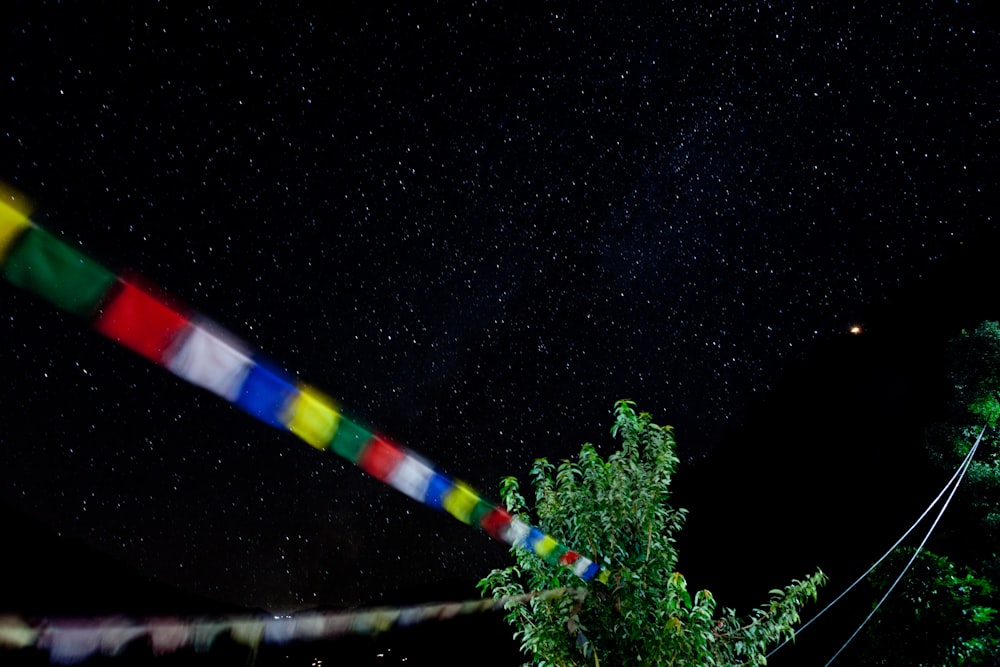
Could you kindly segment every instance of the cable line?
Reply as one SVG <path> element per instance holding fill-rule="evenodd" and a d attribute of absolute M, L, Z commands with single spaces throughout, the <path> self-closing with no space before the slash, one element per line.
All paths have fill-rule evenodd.
<path fill-rule="evenodd" d="M 942 507 L 927 533 L 902 571 L 893 583 L 868 615 L 842 646 L 823 667 L 829 667 L 839 655 L 850 643 L 871 619 L 898 584 L 916 559 L 943 515 L 954 494 L 957 490 L 971 462 L 974 453 L 978 447 L 985 432 L 987 426 L 984 425 L 975 443 L 960 468 L 961 473 L 952 488 Z"/>
<path fill-rule="evenodd" d="M 957 487 L 956 480 L 960 477 L 971 462 L 973 455 L 983 436 L 986 427 L 984 426 L 973 447 L 948 481 L 919 517 L 888 550 L 859 577 L 833 600 L 808 621 L 795 631 L 795 637 L 817 620 L 873 572 L 917 527 L 937 504 L 953 484 Z M 769 658 L 791 641 L 792 637 L 786 639 L 768 653 L 765 657 Z"/>

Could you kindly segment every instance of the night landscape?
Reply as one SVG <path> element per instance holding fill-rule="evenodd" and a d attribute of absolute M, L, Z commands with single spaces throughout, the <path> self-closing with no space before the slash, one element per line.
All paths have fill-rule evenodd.
<path fill-rule="evenodd" d="M 6 8 L 0 52 L 0 180 L 30 201 L 32 222 L 112 271 L 217 322 L 280 374 L 317 387 L 353 418 L 496 501 L 503 476 L 526 478 L 535 458 L 573 458 L 585 441 L 610 454 L 614 402 L 626 398 L 674 430 L 680 462 L 670 503 L 691 511 L 676 548 L 690 589 L 710 589 L 722 605 L 748 610 L 767 601 L 768 592 L 820 568 L 829 579 L 805 620 L 849 586 L 916 520 L 953 473 L 927 455 L 926 429 L 949 416 L 948 341 L 1000 315 L 993 291 L 997 253 L 997 25 L 985 2 L 812 3 L 503 3 L 471 1 L 423 3 L 140 3 L 14 2 Z M 507 544 L 402 494 L 331 451 L 321 451 L 103 337 L 85 320 L 3 280 L 0 284 L 1 365 L 8 380 L 0 389 L 0 509 L 5 520 L 0 617 L 15 618 L 289 616 L 314 610 L 342 611 L 476 599 L 478 579 L 513 562 Z M 205 648 L 155 656 L 141 640 L 85 664 L 520 665 L 525 659 L 500 613 L 494 611 L 324 641 L 248 647 L 224 636 Z M 864 583 L 767 664 L 824 666 L 868 614 L 878 594 Z M 929 543 L 963 566 L 974 559 L 981 539 L 960 492 Z M 879 643 L 863 632 L 833 664 L 863 664 Z M 0 648 L 3 664 L 49 665 L 45 650 Z"/>

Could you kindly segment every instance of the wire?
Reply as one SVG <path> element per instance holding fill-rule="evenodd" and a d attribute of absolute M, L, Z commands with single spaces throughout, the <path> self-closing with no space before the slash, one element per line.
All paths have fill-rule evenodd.
<path fill-rule="evenodd" d="M 877 560 L 858 578 L 814 616 L 795 631 L 795 637 L 799 636 L 802 632 L 842 599 L 854 588 L 871 574 L 917 527 L 937 504 L 967 466 L 971 461 L 973 454 L 985 431 L 985 426 L 973 447 L 948 481 L 919 517 L 887 551 Z M 769 658 L 791 641 L 793 637 L 788 637 L 764 657 Z"/>
<path fill-rule="evenodd" d="M 972 457 L 979 445 L 986 429 L 985 424 L 960 469 L 961 473 L 952 488 L 940 511 L 923 539 L 906 565 L 893 583 L 864 620 L 841 647 L 823 667 L 829 667 L 840 654 L 844 650 L 871 619 L 902 579 L 917 558 L 943 515 L 960 484 L 971 463 Z"/>

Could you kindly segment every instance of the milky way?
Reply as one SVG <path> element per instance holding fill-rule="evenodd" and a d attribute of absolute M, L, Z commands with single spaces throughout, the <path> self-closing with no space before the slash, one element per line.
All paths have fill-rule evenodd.
<path fill-rule="evenodd" d="M 877 8 L 747 1 L 687 9 L 678 3 L 614 4 L 536 3 L 529 8 L 474 1 L 413 8 L 406 3 L 252 4 L 233 11 L 213 5 L 18 2 L 5 13 L 0 63 L 0 176 L 35 198 L 35 220 L 117 271 L 133 271 L 224 324 L 279 365 L 333 395 L 352 413 L 493 496 L 501 475 L 525 473 L 535 456 L 568 457 L 587 439 L 608 446 L 611 404 L 624 396 L 676 428 L 683 458 L 700 460 L 790 362 L 816 343 L 858 323 L 867 306 L 918 278 L 989 220 L 996 142 L 996 34 L 979 3 L 890 3 Z M 131 563 L 152 577 L 224 600 L 273 608 L 375 602 L 383 592 L 412 583 L 479 575 L 508 560 L 503 546 L 386 488 L 347 464 L 266 427 L 117 348 L 43 302 L 6 286 L 0 292 L 4 372 L 0 461 L 2 500 Z"/>

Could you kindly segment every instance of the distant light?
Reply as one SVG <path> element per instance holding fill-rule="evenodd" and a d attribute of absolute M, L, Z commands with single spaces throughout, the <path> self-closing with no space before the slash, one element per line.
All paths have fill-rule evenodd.
<path fill-rule="evenodd" d="M 859 325 L 851 325 L 848 332 L 854 335 L 858 335 L 862 333 L 863 331 L 862 327 Z"/>

